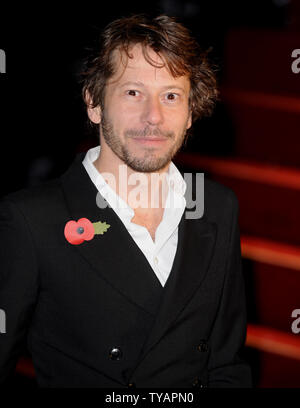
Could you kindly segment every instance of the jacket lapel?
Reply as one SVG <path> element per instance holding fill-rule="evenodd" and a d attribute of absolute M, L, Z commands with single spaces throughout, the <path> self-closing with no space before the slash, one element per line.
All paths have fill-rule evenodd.
<path fill-rule="evenodd" d="M 103 235 L 97 235 L 90 241 L 86 241 L 79 245 L 74 245 L 74 250 L 78 252 L 92 267 L 101 278 L 106 280 L 113 288 L 123 294 L 129 300 L 145 310 L 154 316 L 160 301 L 163 289 L 147 260 L 130 235 L 122 222 L 111 208 L 100 209 L 96 203 L 97 189 L 91 181 L 82 163 L 84 157 L 84 153 L 78 155 L 75 161 L 69 169 L 61 178 L 63 190 L 71 219 L 76 221 L 80 218 L 87 218 L 92 222 L 100 221 L 109 223 L 110 227 Z"/>
<path fill-rule="evenodd" d="M 199 287 L 207 274 L 214 250 L 216 235 L 216 225 L 207 221 L 205 216 L 197 220 L 190 220 L 185 218 L 184 214 L 179 225 L 178 244 L 176 255 L 174 261 L 172 270 L 165 286 L 162 300 L 160 306 L 159 311 L 151 332 L 145 344 L 140 363 L 143 358 L 160 339 L 178 317 Z"/>

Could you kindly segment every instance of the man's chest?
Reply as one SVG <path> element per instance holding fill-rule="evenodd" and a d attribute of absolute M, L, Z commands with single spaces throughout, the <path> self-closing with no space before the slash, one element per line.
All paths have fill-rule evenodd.
<path fill-rule="evenodd" d="M 160 209 L 156 209 L 156 211 L 146 212 L 145 213 L 144 209 L 141 211 L 135 210 L 135 214 L 133 218 L 132 217 L 131 222 L 142 226 L 146 228 L 149 232 L 153 241 L 155 241 L 155 233 L 158 227 L 162 220 L 163 216 L 164 209 Z"/>

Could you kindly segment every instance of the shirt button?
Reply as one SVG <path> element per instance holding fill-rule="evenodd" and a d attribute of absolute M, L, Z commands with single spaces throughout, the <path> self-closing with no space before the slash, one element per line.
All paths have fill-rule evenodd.
<path fill-rule="evenodd" d="M 158 263 L 158 258 L 156 257 L 154 257 L 154 262 L 156 266 Z"/>

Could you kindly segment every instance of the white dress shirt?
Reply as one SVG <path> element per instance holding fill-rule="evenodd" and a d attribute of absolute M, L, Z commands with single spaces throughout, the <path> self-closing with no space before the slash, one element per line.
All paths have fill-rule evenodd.
<path fill-rule="evenodd" d="M 149 232 L 146 227 L 130 222 L 134 215 L 134 211 L 106 182 L 102 175 L 98 171 L 93 163 L 98 157 L 100 153 L 100 146 L 89 149 L 82 163 L 86 170 L 91 180 L 101 195 L 108 203 L 123 223 L 131 236 L 146 258 L 160 282 L 162 286 L 164 286 L 171 271 L 177 248 L 178 240 L 178 226 L 183 214 L 186 205 L 186 201 L 184 195 L 186 188 L 186 182 L 172 161 L 169 166 L 167 179 L 168 186 L 168 193 L 164 210 L 163 217 L 155 233 L 155 240 L 153 241 Z"/>

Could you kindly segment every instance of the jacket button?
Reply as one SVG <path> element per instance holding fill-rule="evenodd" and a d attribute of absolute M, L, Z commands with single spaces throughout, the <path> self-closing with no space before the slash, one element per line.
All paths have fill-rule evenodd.
<path fill-rule="evenodd" d="M 129 383 L 128 385 L 128 389 L 130 387 L 131 388 L 135 388 L 136 387 L 135 383 Z"/>
<path fill-rule="evenodd" d="M 201 382 L 199 378 L 195 378 L 192 384 L 193 387 L 206 388 L 207 386 Z"/>
<path fill-rule="evenodd" d="M 195 378 L 192 384 L 193 387 L 200 387 L 202 385 L 199 379 L 200 378 Z"/>
<path fill-rule="evenodd" d="M 201 352 L 207 352 L 208 350 L 208 345 L 206 341 L 202 340 L 202 342 L 201 340 L 197 347 L 197 350 Z"/>
<path fill-rule="evenodd" d="M 117 348 L 118 347 L 114 347 L 110 350 L 109 355 L 110 359 L 113 360 L 118 360 L 122 357 L 122 353 L 121 349 Z"/>

